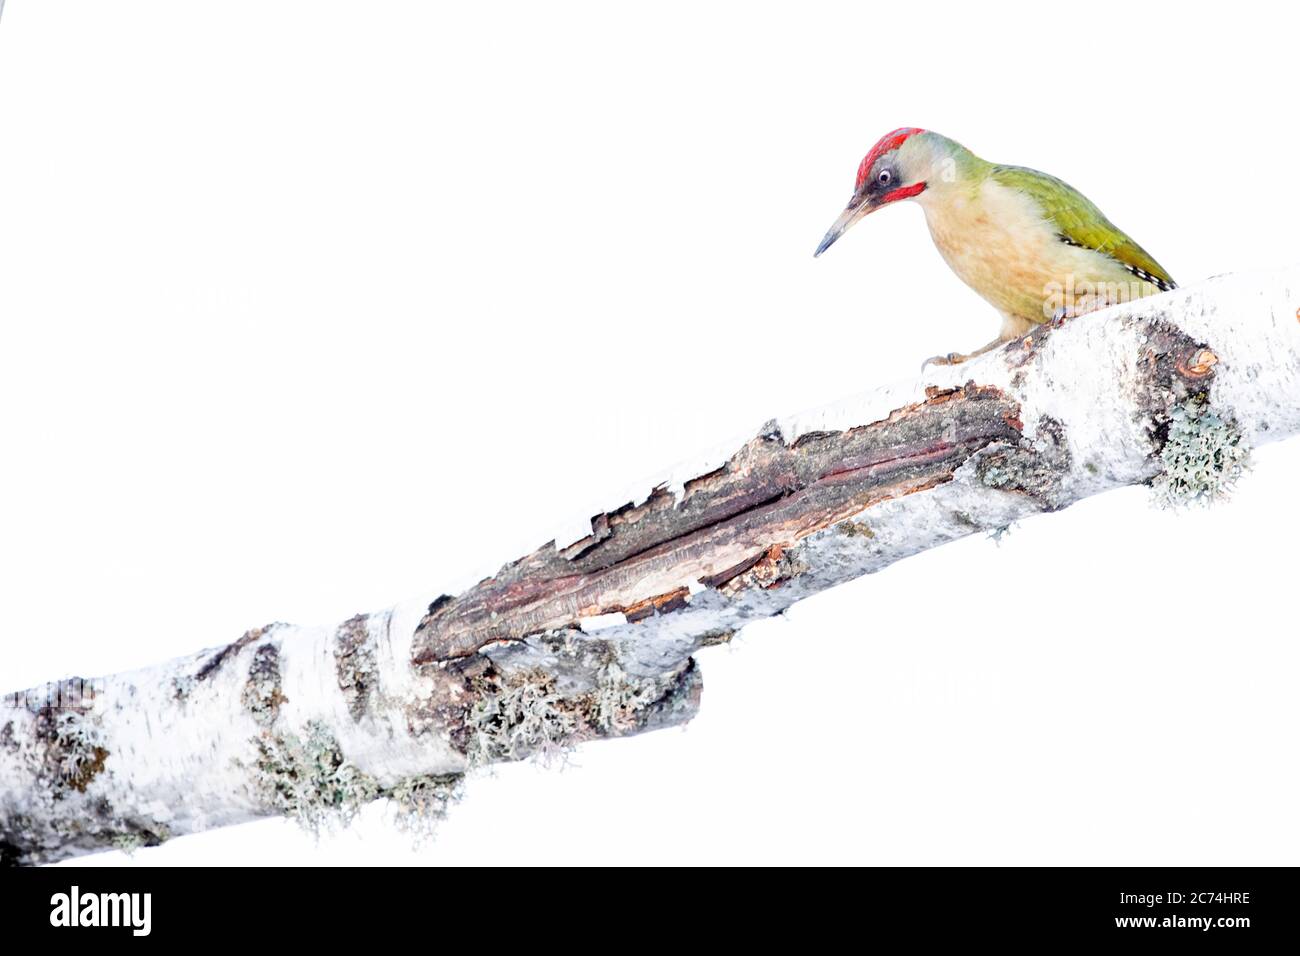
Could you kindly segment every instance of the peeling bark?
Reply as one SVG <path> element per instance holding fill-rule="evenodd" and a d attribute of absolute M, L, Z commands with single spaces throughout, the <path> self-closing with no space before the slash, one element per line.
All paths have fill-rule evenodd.
<path fill-rule="evenodd" d="M 919 379 L 764 426 L 758 434 L 647 487 L 645 497 L 598 513 L 570 540 L 551 541 L 466 590 L 351 618 L 335 628 L 272 625 L 250 631 L 230 644 L 145 670 L 11 694 L 0 714 L 0 863 L 41 863 L 114 846 L 150 845 L 173 836 L 277 814 L 289 814 L 312 828 L 347 820 L 366 802 L 383 796 L 410 818 L 437 816 L 454 797 L 458 779 L 478 765 L 560 751 L 587 740 L 628 735 L 685 722 L 699 709 L 701 679 L 692 654 L 799 600 L 933 546 L 1059 509 L 1102 490 L 1154 480 L 1170 501 L 1215 496 L 1231 485 L 1249 446 L 1300 432 L 1300 275 L 1293 271 L 1262 279 L 1223 279 L 1044 328 L 964 366 L 931 368 Z"/>
<path fill-rule="evenodd" d="M 577 624 L 582 618 L 620 612 L 638 621 L 649 604 L 662 609 L 678 595 L 673 609 L 683 606 L 692 581 L 708 580 L 715 588 L 729 580 L 716 571 L 720 558 L 735 557 L 730 569 L 748 570 L 770 552 L 779 556 L 801 539 L 886 500 L 924 491 L 949 480 L 976 453 L 995 444 L 1019 445 L 1018 404 L 998 388 L 972 385 L 932 391 L 925 400 L 897 409 L 884 420 L 833 433 L 808 433 L 787 444 L 779 434 L 762 434 L 746 443 L 716 471 L 688 483 L 680 502 L 660 487 L 640 506 L 628 505 L 592 519 L 593 535 L 567 549 L 567 558 L 551 542 L 458 597 L 438 602 L 420 622 L 415 637 L 415 661 L 423 665 L 473 655 L 492 642 L 522 639 L 532 633 Z"/>

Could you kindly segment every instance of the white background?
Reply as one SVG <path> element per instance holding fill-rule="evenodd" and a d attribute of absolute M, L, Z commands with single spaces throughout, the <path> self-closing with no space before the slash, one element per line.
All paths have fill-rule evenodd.
<path fill-rule="evenodd" d="M 849 195 L 857 162 L 880 134 L 903 124 L 938 129 L 991 159 L 1043 168 L 1080 187 L 1186 285 L 1211 275 L 1294 263 L 1299 208 L 1294 37 L 1272 5 L 1145 5 L 655 4 L 11 0 L 0 25 L 0 653 L 1 689 L 130 668 L 222 643 L 267 621 L 334 622 L 494 567 L 545 540 L 556 525 L 611 505 L 628 484 L 768 419 L 914 374 L 924 356 L 983 344 L 999 320 L 943 266 L 913 205 L 872 216 L 816 262 L 810 253 Z M 584 747 L 563 771 L 520 764 L 475 779 L 436 840 L 413 853 L 378 814 L 319 846 L 281 820 L 192 837 L 134 855 L 135 863 L 375 863 L 688 862 L 1296 864 L 1299 851 L 1294 543 L 1300 535 L 1293 488 L 1300 447 L 1265 447 L 1232 505 L 1178 516 L 1152 511 L 1143 488 L 1118 492 L 1018 526 L 1001 544 L 976 536 L 818 597 L 702 656 L 704 710 L 688 729 Z"/>

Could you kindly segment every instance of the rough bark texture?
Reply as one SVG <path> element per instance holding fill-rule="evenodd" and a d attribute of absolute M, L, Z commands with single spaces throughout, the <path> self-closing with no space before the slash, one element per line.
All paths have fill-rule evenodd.
<path fill-rule="evenodd" d="M 314 827 L 349 818 L 365 802 L 383 796 L 414 820 L 438 816 L 462 775 L 475 766 L 685 722 L 698 708 L 701 684 L 692 653 L 802 598 L 930 547 L 1064 506 L 1109 488 L 1152 481 L 1169 501 L 1214 497 L 1232 484 L 1250 445 L 1300 432 L 1300 274 L 1289 272 L 1262 278 L 1222 279 L 1046 329 L 963 366 L 928 369 L 920 379 L 763 427 L 758 434 L 646 488 L 646 496 L 595 515 L 572 539 L 550 542 L 469 589 L 353 618 L 332 629 L 268 624 L 227 645 L 141 671 L 90 681 L 70 681 L 11 696 L 0 715 L 0 862 L 39 863 L 115 846 L 151 845 L 177 835 L 284 813 Z"/>

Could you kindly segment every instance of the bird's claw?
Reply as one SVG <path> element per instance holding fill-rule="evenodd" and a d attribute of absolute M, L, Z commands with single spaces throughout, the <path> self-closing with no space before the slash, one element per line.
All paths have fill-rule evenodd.
<path fill-rule="evenodd" d="M 968 356 L 961 353 L 951 352 L 944 355 L 939 355 L 933 356 L 927 359 L 922 363 L 921 370 L 924 371 L 928 366 L 932 365 L 949 366 L 959 364 L 967 360 Z"/>

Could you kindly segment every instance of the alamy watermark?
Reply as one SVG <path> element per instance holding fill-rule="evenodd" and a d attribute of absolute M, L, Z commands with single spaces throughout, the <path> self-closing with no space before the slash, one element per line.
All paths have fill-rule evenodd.
<path fill-rule="evenodd" d="M 68 893 L 57 893 L 51 896 L 50 925 L 56 927 L 130 927 L 134 936 L 148 936 L 151 931 L 151 894 L 147 892 L 125 893 L 82 893 L 77 885 L 72 885 Z"/>
<path fill-rule="evenodd" d="M 25 709 L 33 713 L 52 710 L 87 711 L 94 707 L 96 700 L 105 692 L 103 679 L 70 678 L 65 680 L 49 683 L 23 691 L 7 693 L 0 700 L 0 706 L 16 709 Z"/>
<path fill-rule="evenodd" d="M 1077 280 L 1073 274 L 1068 274 L 1064 283 L 1052 281 L 1043 287 L 1043 316 L 1049 320 L 1060 320 L 1074 317 L 1111 306 L 1130 302 L 1159 292 L 1157 288 L 1136 278 L 1126 282 L 1096 282 L 1088 280 Z"/>

